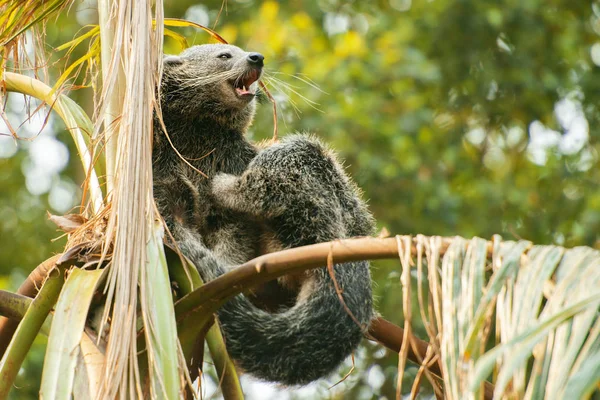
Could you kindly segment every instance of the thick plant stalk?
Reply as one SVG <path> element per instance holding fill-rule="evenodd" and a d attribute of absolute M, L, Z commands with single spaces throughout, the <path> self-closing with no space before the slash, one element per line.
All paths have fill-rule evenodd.
<path fill-rule="evenodd" d="M 64 267 L 72 266 L 76 261 L 73 259 L 63 259 L 63 255 L 59 254 L 52 257 L 39 264 L 29 275 L 17 290 L 17 295 L 26 296 L 33 299 L 38 293 L 40 287 L 41 288 L 49 272 L 56 267 L 58 262 Z M 3 356 L 17 328 L 20 319 L 0 317 L 0 357 Z"/>
<path fill-rule="evenodd" d="M 5 72 L 2 76 L 2 81 L 7 91 L 18 92 L 39 99 L 53 108 L 58 114 L 64 122 L 72 137 L 77 149 L 86 177 L 88 177 L 88 185 L 92 205 L 92 209 L 96 215 L 103 207 L 103 196 L 97 175 L 93 167 L 94 165 L 93 155 L 89 148 L 89 139 L 87 142 L 85 137 L 91 135 L 93 130 L 91 122 L 81 107 L 64 95 L 55 94 L 53 90 L 42 82 L 38 80 L 24 75 L 9 72 Z"/>
<path fill-rule="evenodd" d="M 18 320 L 22 319 L 30 305 L 31 305 L 32 299 L 28 297 L 19 294 L 8 292 L 9 291 L 0 290 L 0 313 L 3 317 L 18 321 Z"/>
<path fill-rule="evenodd" d="M 56 302 L 64 282 L 64 268 L 57 268 L 51 271 L 40 291 L 32 303 L 18 327 L 9 346 L 0 363 L 0 399 L 5 399 L 9 392 L 18 373 L 22 363 L 34 340 L 50 311 Z"/>
<path fill-rule="evenodd" d="M 112 244 L 114 248 L 107 285 L 107 297 L 103 322 L 108 319 L 108 313 L 112 310 L 113 322 L 109 336 L 101 388 L 97 398 L 115 398 L 119 392 L 121 397 L 142 397 L 142 390 L 137 361 L 135 322 L 137 318 L 137 286 L 140 266 L 145 260 L 145 242 L 149 234 L 145 213 L 147 209 L 147 199 L 143 197 L 147 190 L 147 178 L 134 182 L 134 168 L 139 167 L 128 162 L 135 162 L 140 158 L 139 150 L 134 149 L 145 133 L 143 127 L 132 127 L 131 122 L 132 110 L 123 109 L 124 103 L 130 108 L 134 103 L 126 100 L 127 80 L 125 75 L 128 50 L 125 43 L 130 41 L 132 32 L 131 5 L 124 1 L 99 0 L 98 5 L 101 43 L 102 83 L 100 115 L 103 120 L 107 177 L 107 192 L 112 205 L 105 237 L 106 249 Z M 134 200 L 138 202 L 137 207 L 133 207 Z"/>
<path fill-rule="evenodd" d="M 334 262 L 341 263 L 358 260 L 396 258 L 398 257 L 398 248 L 396 238 L 360 238 L 358 239 L 346 239 L 295 248 L 261 256 L 247 262 L 218 278 L 205 284 L 201 290 L 196 290 L 183 298 L 176 305 L 177 319 L 182 320 L 188 319 L 188 313 L 194 312 L 201 303 L 205 307 L 209 307 L 213 313 L 224 301 L 237 294 L 244 288 L 248 288 L 264 283 L 281 276 L 327 265 L 328 256 L 333 255 Z M 415 255 L 417 248 L 413 246 L 412 250 Z"/>
<path fill-rule="evenodd" d="M 0 290 L 0 314 L 7 320 L 15 324 L 15 331 L 19 323 L 23 318 L 33 301 L 33 299 L 29 297 L 16 293 Z M 50 314 L 40 329 L 40 334 L 48 335 L 50 331 L 52 320 L 52 315 Z M 8 338 L 7 345 L 11 341 L 14 330 Z M 2 352 L 2 356 L 6 349 L 5 347 Z"/>
<path fill-rule="evenodd" d="M 215 321 L 206 334 L 205 338 L 215 367 L 218 379 L 221 385 L 222 393 L 225 400 L 236 400 L 244 398 L 243 392 L 241 386 L 235 366 L 226 349 L 224 339 L 221 333 L 218 321 Z M 179 256 L 169 249 L 166 249 L 171 276 L 177 284 L 182 295 L 185 295 L 200 287 L 203 283 L 197 270 L 189 266 L 193 265 L 188 261 L 184 264 Z M 198 370 L 198 364 L 195 362 L 188 366 L 195 371 L 190 371 L 190 374 Z"/>
<path fill-rule="evenodd" d="M 221 388 L 222 393 L 225 400 L 243 400 L 244 396 L 234 364 L 229 355 L 225 346 L 225 340 L 221 332 L 217 321 L 211 327 L 206 336 L 206 340 L 217 374 Z"/>

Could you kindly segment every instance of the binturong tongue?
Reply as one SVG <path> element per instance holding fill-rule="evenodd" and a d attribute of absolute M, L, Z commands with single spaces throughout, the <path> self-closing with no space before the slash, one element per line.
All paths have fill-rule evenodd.
<path fill-rule="evenodd" d="M 250 90 L 250 86 L 257 81 L 259 73 L 255 69 L 245 75 L 236 82 L 235 89 L 238 95 L 245 95 L 254 94 Z"/>

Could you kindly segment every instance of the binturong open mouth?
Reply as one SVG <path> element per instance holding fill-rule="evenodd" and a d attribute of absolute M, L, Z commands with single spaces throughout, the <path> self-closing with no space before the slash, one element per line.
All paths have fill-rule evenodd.
<path fill-rule="evenodd" d="M 256 69 L 252 69 L 233 82 L 233 86 L 237 95 L 242 97 L 243 96 L 255 96 L 255 89 L 251 90 L 250 86 L 259 79 L 260 75 L 260 71 Z"/>

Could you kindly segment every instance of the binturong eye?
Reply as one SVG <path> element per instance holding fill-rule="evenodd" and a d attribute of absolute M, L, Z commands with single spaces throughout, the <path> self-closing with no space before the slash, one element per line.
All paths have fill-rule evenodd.
<path fill-rule="evenodd" d="M 233 56 L 229 53 L 222 53 L 218 55 L 218 58 L 221 59 L 229 59 Z"/>

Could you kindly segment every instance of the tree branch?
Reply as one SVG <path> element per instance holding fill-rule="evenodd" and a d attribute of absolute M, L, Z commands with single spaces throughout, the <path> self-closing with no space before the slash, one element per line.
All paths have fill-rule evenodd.
<path fill-rule="evenodd" d="M 206 307 L 206 302 L 210 301 L 212 308 L 217 309 L 226 300 L 248 289 L 285 275 L 326 266 L 328 257 L 331 252 L 335 263 L 372 259 L 398 258 L 398 252 L 396 238 L 387 238 L 383 239 L 366 237 L 364 238 L 339 240 L 285 250 L 260 256 L 243 264 L 218 278 L 204 284 L 201 289 L 192 292 L 181 299 L 176 306 L 177 318 L 186 318 L 187 313 L 201 307 Z M 449 246 L 449 240 L 444 244 L 443 251 Z M 416 255 L 416 246 L 412 249 Z"/>
<path fill-rule="evenodd" d="M 345 239 L 300 247 L 263 255 L 245 263 L 218 278 L 204 284 L 201 289 L 196 290 L 182 298 L 176 305 L 177 319 L 186 318 L 188 313 L 207 306 L 205 302 L 210 302 L 210 306 L 214 311 L 228 299 L 248 289 L 285 275 L 295 273 L 326 266 L 328 258 L 331 254 L 335 263 L 342 263 L 351 261 L 385 259 L 394 259 L 398 257 L 398 249 L 396 237 L 384 238 L 363 237 L 365 238 Z M 454 238 L 441 238 L 440 255 L 445 253 Z M 411 250 L 412 255 L 417 255 L 417 238 L 413 238 Z M 492 245 L 488 242 L 488 254 L 491 255 Z"/>

